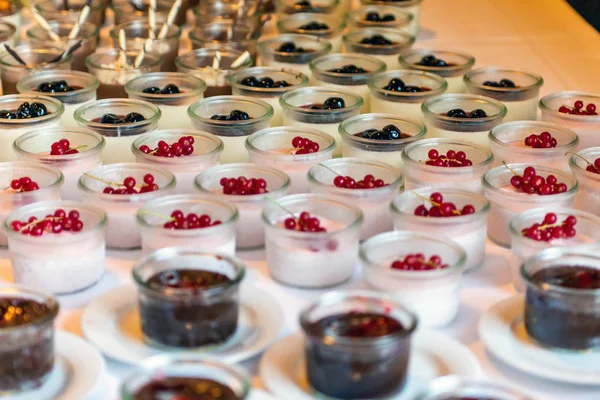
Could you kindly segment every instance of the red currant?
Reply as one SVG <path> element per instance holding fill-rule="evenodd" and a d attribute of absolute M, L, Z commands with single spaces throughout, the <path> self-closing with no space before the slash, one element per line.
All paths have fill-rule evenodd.
<path fill-rule="evenodd" d="M 553 239 L 558 239 L 566 237 L 568 238 L 576 235 L 575 227 L 577 220 L 575 216 L 570 215 L 561 223 L 557 223 L 558 219 L 556 213 L 547 213 L 544 217 L 542 223 L 535 223 L 530 227 L 522 229 L 522 235 L 536 241 L 550 241 Z"/>
<path fill-rule="evenodd" d="M 266 180 L 259 178 L 258 179 L 252 178 L 248 179 L 243 176 L 236 178 L 220 178 L 220 184 L 223 189 L 223 193 L 227 195 L 252 195 L 268 193 Z"/>
<path fill-rule="evenodd" d="M 428 160 L 424 162 L 427 165 L 439 167 L 463 167 L 472 166 L 473 164 L 471 160 L 467 159 L 466 153 L 462 151 L 448 150 L 445 155 L 440 154 L 439 150 L 433 149 L 428 150 Z"/>

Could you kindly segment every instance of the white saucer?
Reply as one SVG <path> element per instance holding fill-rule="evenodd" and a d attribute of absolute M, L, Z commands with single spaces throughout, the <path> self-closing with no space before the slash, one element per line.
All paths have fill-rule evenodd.
<path fill-rule="evenodd" d="M 91 398 L 98 390 L 103 380 L 106 366 L 103 358 L 97 350 L 80 337 L 61 331 L 55 331 L 55 347 L 56 357 L 55 366 L 47 381 L 38 389 L 7 397 L 6 400 L 82 400 Z"/>
<path fill-rule="evenodd" d="M 523 323 L 524 303 L 525 299 L 523 295 L 516 295 L 508 299 L 498 302 L 483 314 L 479 322 L 479 337 L 488 351 L 497 358 L 510 366 L 527 373 L 543 378 L 556 381 L 588 385 L 600 385 L 600 351 L 590 352 L 583 352 L 548 349 L 532 341 L 528 336 Z"/>
<path fill-rule="evenodd" d="M 82 313 L 81 325 L 84 337 L 100 350 L 106 356 L 125 363 L 138 364 L 148 357 L 171 351 L 152 347 L 143 341 L 140 324 L 137 296 L 137 289 L 133 286 L 121 286 L 90 303 Z M 221 362 L 236 363 L 252 357 L 261 352 L 276 340 L 284 324 L 283 313 L 277 301 L 265 292 L 252 285 L 245 284 L 240 287 L 240 316 L 236 333 L 225 344 L 190 350 L 172 350 L 178 353 L 200 353 L 207 357 L 217 357 Z"/>
<path fill-rule="evenodd" d="M 477 358 L 473 355 L 467 347 L 439 333 L 426 331 L 416 331 L 412 342 L 410 363 L 407 382 L 402 392 L 389 400 L 412 400 L 427 387 L 431 380 L 444 375 L 456 375 L 469 380 L 475 379 L 480 375 L 481 371 Z M 276 395 L 287 400 L 314 400 L 314 396 L 310 388 L 306 377 L 305 368 L 304 339 L 302 334 L 298 333 L 284 338 L 269 348 L 265 353 L 260 363 L 260 376 L 267 388 Z"/>

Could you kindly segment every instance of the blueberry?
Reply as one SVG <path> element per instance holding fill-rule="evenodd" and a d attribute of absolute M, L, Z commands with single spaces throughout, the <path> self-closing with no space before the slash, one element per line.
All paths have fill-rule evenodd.
<path fill-rule="evenodd" d="M 65 80 L 62 80 L 58 81 L 52 82 L 54 86 L 54 90 L 58 92 L 61 91 L 66 91 L 66 89 L 68 86 L 67 82 Z"/>
<path fill-rule="evenodd" d="M 300 0 L 295 3 L 296 6 L 305 7 L 311 7 L 311 3 L 307 0 Z"/>
<path fill-rule="evenodd" d="M 458 118 L 466 118 L 467 116 L 466 112 L 464 110 L 460 109 L 453 109 L 449 111 L 445 114 L 449 117 Z"/>
<path fill-rule="evenodd" d="M 121 120 L 119 116 L 115 114 L 109 113 L 108 114 L 104 114 L 101 118 L 100 122 L 102 123 L 109 124 L 116 124 L 121 122 Z"/>
<path fill-rule="evenodd" d="M 381 19 L 382 22 L 386 22 L 395 21 L 395 16 L 392 14 L 384 14 L 382 18 Z"/>
<path fill-rule="evenodd" d="M 31 110 L 30 105 L 28 102 L 24 102 L 19 106 L 17 110 L 16 115 L 18 119 L 32 118 Z"/>
<path fill-rule="evenodd" d="M 39 117 L 49 114 L 46 106 L 42 103 L 35 102 L 30 104 L 29 108 L 30 110 L 30 114 L 32 118 Z"/>
<path fill-rule="evenodd" d="M 515 83 L 511 80 L 507 79 L 503 79 L 500 81 L 500 85 L 501 87 L 514 88 L 516 87 Z"/>
<path fill-rule="evenodd" d="M 362 44 L 377 45 L 391 45 L 394 43 L 382 35 L 378 34 L 375 34 L 374 36 L 368 37 L 363 38 L 361 41 Z"/>
<path fill-rule="evenodd" d="M 160 93 L 161 89 L 157 87 L 150 87 L 143 89 L 143 93 L 153 94 L 157 94 Z"/>
<path fill-rule="evenodd" d="M 127 114 L 124 119 L 124 122 L 129 123 L 134 123 L 142 121 L 146 120 L 145 119 L 145 118 L 142 114 L 134 112 Z"/>
<path fill-rule="evenodd" d="M 168 84 L 159 92 L 162 94 L 176 94 L 180 93 L 180 91 L 178 87 L 174 84 Z"/>
<path fill-rule="evenodd" d="M 353 74 L 356 73 L 363 73 L 367 72 L 366 70 L 353 64 L 348 64 L 350 65 L 341 66 L 343 67 L 339 68 L 330 69 L 329 72 Z"/>
<path fill-rule="evenodd" d="M 379 131 L 376 129 L 368 129 L 364 131 L 360 134 L 360 137 L 366 138 L 370 139 L 372 135 Z"/>
<path fill-rule="evenodd" d="M 395 91 L 402 91 L 406 85 L 405 84 L 402 79 L 398 78 L 392 78 L 384 88 L 384 90 Z"/>
<path fill-rule="evenodd" d="M 482 118 L 487 117 L 487 115 L 485 111 L 481 109 L 476 109 L 472 111 L 468 114 L 469 119 L 470 118 Z"/>
<path fill-rule="evenodd" d="M 393 140 L 400 139 L 401 137 L 401 132 L 399 128 L 394 125 L 390 124 L 391 125 L 386 125 L 382 130 L 382 132 L 388 136 L 388 140 Z"/>
<path fill-rule="evenodd" d="M 273 86 L 275 88 L 279 88 L 292 86 L 291 84 L 284 80 L 279 80 L 281 81 L 276 81 Z"/>
<path fill-rule="evenodd" d="M 306 24 L 299 27 L 300 30 L 327 30 L 329 29 L 328 25 L 315 21 L 313 21 L 307 24 Z"/>
<path fill-rule="evenodd" d="M 447 66 L 448 64 L 444 61 L 440 59 L 439 59 L 433 55 L 430 54 L 423 57 L 422 58 L 418 63 L 417 61 L 417 65 L 430 66 L 435 66 L 439 67 L 442 66 Z"/>
<path fill-rule="evenodd" d="M 302 52 L 305 51 L 301 48 L 297 48 L 293 42 L 285 42 L 280 45 L 278 49 L 279 52 Z M 299 50 L 302 49 L 302 51 Z"/>
<path fill-rule="evenodd" d="M 331 98 L 327 98 L 323 104 L 323 109 L 341 109 L 345 107 L 345 103 L 343 99 L 338 97 L 329 97 Z"/>
<path fill-rule="evenodd" d="M 494 81 L 487 81 L 483 82 L 484 87 L 485 86 L 496 87 L 500 87 L 499 83 L 498 83 Z"/>
<path fill-rule="evenodd" d="M 252 87 L 256 87 L 259 85 L 259 81 L 256 77 L 252 76 L 250 76 L 243 78 L 240 82 L 241 85 Z"/>
<path fill-rule="evenodd" d="M 210 117 L 212 118 L 210 119 L 215 120 L 224 121 L 228 120 L 228 116 L 224 115 L 220 115 L 216 114 Z"/>
<path fill-rule="evenodd" d="M 381 21 L 380 15 L 376 12 L 369 12 L 366 16 L 366 21 L 378 22 Z"/>
<path fill-rule="evenodd" d="M 16 114 L 10 111 L 6 110 L 0 110 L 0 118 L 3 119 L 15 119 L 17 118 Z"/>
<path fill-rule="evenodd" d="M 53 92 L 53 86 L 51 82 L 45 82 L 47 83 L 42 83 L 38 85 L 37 90 L 38 92 L 42 92 L 49 93 Z"/>
<path fill-rule="evenodd" d="M 386 140 L 386 135 L 381 131 L 377 130 L 377 131 L 372 133 L 369 138 L 369 139 L 376 140 Z"/>
<path fill-rule="evenodd" d="M 272 78 L 268 77 L 264 77 L 260 80 L 259 85 L 259 87 L 264 88 L 272 88 L 274 84 L 274 82 Z"/>
<path fill-rule="evenodd" d="M 246 120 L 250 119 L 248 114 L 246 112 L 239 110 L 233 110 L 229 113 L 228 120 L 235 121 Z"/>

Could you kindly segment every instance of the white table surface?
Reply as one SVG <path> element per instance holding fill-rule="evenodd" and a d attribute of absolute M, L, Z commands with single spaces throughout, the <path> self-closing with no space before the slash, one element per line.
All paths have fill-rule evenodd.
<path fill-rule="evenodd" d="M 534 71 L 543 76 L 545 81 L 541 95 L 560 90 L 585 90 L 600 93 L 600 79 L 596 78 L 600 62 L 600 35 L 562 0 L 424 0 L 421 15 L 421 29 L 415 47 L 432 47 L 463 50 L 476 56 L 476 67 L 492 65 L 517 68 Z M 514 294 L 507 261 L 508 251 L 488 243 L 486 262 L 479 270 L 465 278 L 461 296 L 462 304 L 458 318 L 446 328 L 441 331 L 467 345 L 478 356 L 487 379 L 509 384 L 539 400 L 600 400 L 600 388 L 570 385 L 543 380 L 520 372 L 490 357 L 477 337 L 477 323 L 482 312 L 497 302 Z M 83 307 L 93 299 L 120 285 L 132 282 L 130 271 L 140 252 L 109 252 L 105 275 L 96 286 L 80 294 L 60 297 L 61 311 L 57 321 L 57 328 L 81 335 L 80 322 Z M 298 312 L 312 300 L 316 299 L 322 292 L 291 289 L 274 283 L 269 276 L 263 252 L 239 253 L 250 269 L 246 280 L 263 288 L 276 297 L 284 310 L 287 333 L 298 330 Z M 118 382 L 132 367 L 107 359 L 108 369 L 105 389 L 107 394 L 97 396 L 98 400 L 118 400 Z M 13 281 L 6 251 L 0 251 L 0 280 Z M 254 375 L 254 386 L 263 387 L 257 374 L 258 357 L 243 363 Z M 358 273 L 356 278 L 338 289 L 364 287 Z M 190 44 L 184 43 L 182 47 L 187 48 Z"/>

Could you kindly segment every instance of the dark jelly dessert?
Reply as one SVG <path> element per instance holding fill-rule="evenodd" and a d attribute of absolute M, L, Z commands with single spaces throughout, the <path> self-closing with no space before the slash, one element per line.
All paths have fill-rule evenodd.
<path fill-rule="evenodd" d="M 178 87 L 174 84 L 166 84 L 162 89 L 158 87 L 149 87 L 142 90 L 143 93 L 152 94 L 176 94 L 181 93 Z"/>
<path fill-rule="evenodd" d="M 339 73 L 350 74 L 360 73 L 364 73 L 368 72 L 364 69 L 355 65 L 351 64 L 347 65 L 345 65 L 340 68 L 336 68 L 328 70 L 330 72 Z"/>
<path fill-rule="evenodd" d="M 261 88 L 280 88 L 292 86 L 291 84 L 284 80 L 274 81 L 272 78 L 268 77 L 257 78 L 253 76 L 249 76 L 242 79 L 239 83 L 245 86 Z"/>
<path fill-rule="evenodd" d="M 40 117 L 50 114 L 48 111 L 46 106 L 42 103 L 35 102 L 31 103 L 25 102 L 19 106 L 17 110 L 0 110 L 0 118 L 5 119 L 28 119 Z"/>
<path fill-rule="evenodd" d="M 453 109 L 448 111 L 445 115 L 449 117 L 456 118 L 482 118 L 487 117 L 487 115 L 485 111 L 481 109 L 476 109 L 469 112 L 464 111 L 466 110 L 460 109 Z"/>
<path fill-rule="evenodd" d="M 134 112 L 124 115 L 118 115 L 110 113 L 105 114 L 101 117 L 96 118 L 92 119 L 92 122 L 97 122 L 105 124 L 115 124 L 134 123 L 144 121 L 145 117 L 141 114 Z"/>
<path fill-rule="evenodd" d="M 301 107 L 316 110 L 325 110 L 340 109 L 345 108 L 345 101 L 341 98 L 335 97 L 327 98 L 323 104 L 309 104 Z"/>
<path fill-rule="evenodd" d="M 76 90 L 81 89 L 81 87 L 75 87 L 71 86 L 64 80 L 60 80 L 58 81 L 53 81 L 49 82 L 41 83 L 37 86 L 37 91 L 47 93 L 55 93 L 75 91 Z"/>
<path fill-rule="evenodd" d="M 508 79 L 503 79 L 498 82 L 494 81 L 486 81 L 482 84 L 485 86 L 500 88 L 517 88 L 517 87 L 513 81 Z"/>
<path fill-rule="evenodd" d="M 398 78 L 392 78 L 385 87 L 382 88 L 385 90 L 399 92 L 413 92 L 411 93 L 430 91 L 431 89 L 426 87 L 406 85 L 402 79 Z"/>
<path fill-rule="evenodd" d="M 298 29 L 303 30 L 328 30 L 330 29 L 328 25 L 324 23 L 321 23 L 316 21 L 312 21 L 312 22 L 303 25 L 298 28 Z"/>
<path fill-rule="evenodd" d="M 214 120 L 225 121 L 240 121 L 252 119 L 246 112 L 239 110 L 233 110 L 227 115 L 217 114 L 213 115 L 210 119 Z"/>
<path fill-rule="evenodd" d="M 286 42 L 281 44 L 277 50 L 278 52 L 293 53 L 301 53 L 309 51 L 301 47 L 297 47 L 293 42 Z"/>
<path fill-rule="evenodd" d="M 170 376 L 159 378 L 143 386 L 134 393 L 133 400 L 155 400 L 159 399 L 182 400 L 242 400 L 231 388 L 211 379 L 188 377 L 181 377 Z"/>
<path fill-rule="evenodd" d="M 395 43 L 384 36 L 380 34 L 374 34 L 374 35 L 370 37 L 366 37 L 361 40 L 361 44 L 374 45 L 392 45 Z"/>
<path fill-rule="evenodd" d="M 379 130 L 375 129 L 370 129 L 360 132 L 354 135 L 362 138 L 376 140 L 396 140 L 410 137 L 410 135 L 405 134 L 401 132 L 399 128 L 394 125 L 386 125 L 383 129 Z"/>
<path fill-rule="evenodd" d="M 394 21 L 396 17 L 392 14 L 385 14 L 381 17 L 380 14 L 376 12 L 368 12 L 365 18 L 366 21 L 375 22 L 387 22 Z"/>
<path fill-rule="evenodd" d="M 454 64 L 448 63 L 443 60 L 438 58 L 431 54 L 425 56 L 421 58 L 421 60 L 416 63 L 417 65 L 433 67 L 443 67 L 454 66 Z"/>

